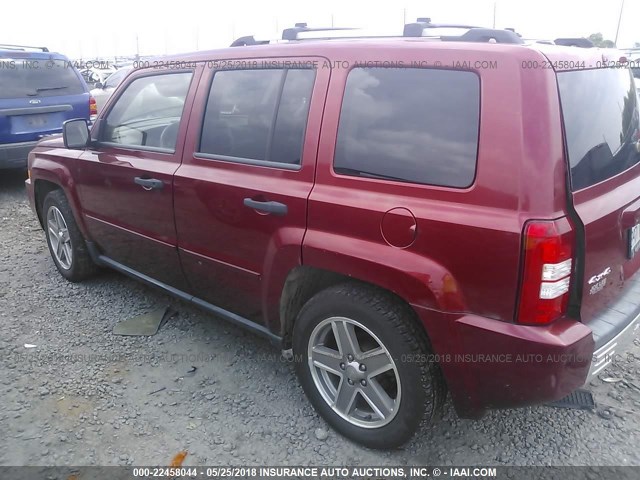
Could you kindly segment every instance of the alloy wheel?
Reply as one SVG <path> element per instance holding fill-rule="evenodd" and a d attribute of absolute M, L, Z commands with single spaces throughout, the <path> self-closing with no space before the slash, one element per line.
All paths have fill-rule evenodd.
<path fill-rule="evenodd" d="M 73 257 L 71 240 L 67 224 L 60 210 L 55 206 L 51 206 L 47 213 L 47 227 L 52 251 L 55 258 L 58 263 L 63 269 L 68 270 L 71 268 Z"/>
<path fill-rule="evenodd" d="M 355 320 L 343 317 L 331 317 L 320 322 L 313 331 L 310 337 L 308 347 L 308 362 L 315 385 L 322 397 L 339 416 L 356 426 L 366 428 L 379 428 L 389 423 L 397 414 L 401 398 L 401 382 L 396 365 L 388 350 L 377 336 L 366 327 Z"/>

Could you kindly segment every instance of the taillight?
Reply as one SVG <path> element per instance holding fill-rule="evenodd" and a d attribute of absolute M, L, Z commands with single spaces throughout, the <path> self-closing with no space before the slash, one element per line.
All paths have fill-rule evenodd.
<path fill-rule="evenodd" d="M 96 101 L 94 97 L 90 97 L 89 104 L 90 121 L 94 121 L 97 117 L 97 105 Z"/>
<path fill-rule="evenodd" d="M 522 324 L 541 325 L 549 324 L 564 314 L 567 308 L 573 263 L 574 239 L 574 233 L 567 217 L 553 221 L 533 221 L 526 224 L 524 230 L 524 265 L 522 277 L 517 321 Z"/>

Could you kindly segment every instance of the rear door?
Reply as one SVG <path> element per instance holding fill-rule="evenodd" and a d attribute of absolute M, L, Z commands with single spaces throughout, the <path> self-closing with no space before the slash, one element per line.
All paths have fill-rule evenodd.
<path fill-rule="evenodd" d="M 190 122 L 184 160 L 175 177 L 175 207 L 180 256 L 185 273 L 196 297 L 262 324 L 262 313 L 270 311 L 277 316 L 280 293 L 287 273 L 301 262 L 301 247 L 307 220 L 307 199 L 313 186 L 320 124 L 330 69 L 315 69 L 312 59 L 295 59 L 301 67 L 285 67 L 283 59 L 267 62 L 253 60 L 237 62 L 249 68 L 210 71 L 199 90 L 192 115 L 193 119 L 203 120 Z M 268 62 L 269 68 L 260 68 Z"/>
<path fill-rule="evenodd" d="M 178 258 L 173 207 L 173 175 L 180 164 L 189 108 L 193 95 L 190 85 L 195 74 L 194 70 L 141 70 L 128 81 L 108 111 L 102 116 L 92 132 L 98 139 L 79 159 L 78 186 L 84 220 L 91 237 L 104 255 L 125 266 L 165 284 L 182 290 L 186 288 Z"/>
<path fill-rule="evenodd" d="M 640 188 L 639 117 L 635 85 L 629 69 L 606 68 L 561 72 L 557 73 L 565 128 L 566 145 L 570 167 L 570 181 L 574 207 L 584 227 L 583 246 L 584 255 L 581 312 L 582 320 L 588 322 L 619 297 L 625 286 L 637 281 L 633 276 L 640 267 Z"/>
<path fill-rule="evenodd" d="M 63 121 L 74 118 L 89 118 L 89 94 L 77 71 L 64 59 L 20 58 L 17 53 L 0 58 L 0 144 L 16 143 L 36 141 L 44 136 L 61 132 Z"/>

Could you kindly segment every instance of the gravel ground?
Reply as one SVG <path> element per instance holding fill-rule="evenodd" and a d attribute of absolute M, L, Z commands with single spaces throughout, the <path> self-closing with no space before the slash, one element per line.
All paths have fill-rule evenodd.
<path fill-rule="evenodd" d="M 83 284 L 70 284 L 57 273 L 47 249 L 44 235 L 28 205 L 21 173 L 0 172 L 0 400 L 0 465 L 167 465 L 179 450 L 189 451 L 184 465 L 300 465 L 317 464 L 344 465 L 640 465 L 640 389 L 640 363 L 624 363 L 611 368 L 605 376 L 625 378 L 628 382 L 608 383 L 597 380 L 592 387 L 599 409 L 591 412 L 542 407 L 492 412 L 480 421 L 459 420 L 448 404 L 443 418 L 432 430 L 424 431 L 402 449 L 390 452 L 372 451 L 353 444 L 333 432 L 308 404 L 291 368 L 267 342 L 184 303 L 111 271 Z M 154 337 L 120 337 L 110 333 L 116 322 L 168 304 L 176 313 Z"/>

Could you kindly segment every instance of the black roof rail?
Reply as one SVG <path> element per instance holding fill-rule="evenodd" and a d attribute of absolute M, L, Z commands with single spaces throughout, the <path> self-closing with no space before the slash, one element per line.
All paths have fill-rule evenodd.
<path fill-rule="evenodd" d="M 554 40 L 555 45 L 567 46 L 571 46 L 583 48 L 594 48 L 595 44 L 590 40 L 586 38 L 558 38 Z"/>
<path fill-rule="evenodd" d="M 22 45 L 4 44 L 0 44 L 0 49 L 17 50 L 33 49 L 40 50 L 43 52 L 49 52 L 49 49 L 46 47 L 32 46 Z"/>
<path fill-rule="evenodd" d="M 514 33 L 520 37 L 521 39 L 522 37 L 522 35 L 515 30 L 516 29 L 512 27 L 508 27 L 504 30 L 510 31 Z"/>
<path fill-rule="evenodd" d="M 423 36 L 423 31 L 428 28 L 465 28 L 469 29 L 478 27 L 468 25 L 456 24 L 435 24 L 431 22 L 431 18 L 427 17 L 418 17 L 416 21 L 417 22 L 405 24 L 403 32 L 403 37 L 419 37 Z"/>
<path fill-rule="evenodd" d="M 440 29 L 444 28 L 459 29 L 467 29 L 468 31 L 461 35 L 441 35 L 440 38 L 444 41 L 486 42 L 504 43 L 513 44 L 520 44 L 524 43 L 519 34 L 516 33 L 514 29 L 492 29 L 475 26 L 459 24 L 436 24 L 432 23 L 430 18 L 420 17 L 416 22 L 405 24 L 403 32 L 403 37 L 422 37 L 427 30 L 432 29 Z"/>
<path fill-rule="evenodd" d="M 288 28 L 283 30 L 282 37 L 283 40 L 298 40 L 298 33 L 311 32 L 330 32 L 352 30 L 358 30 L 355 28 L 347 27 L 313 28 L 308 28 L 306 23 L 296 23 L 293 28 Z"/>
<path fill-rule="evenodd" d="M 268 44 L 270 40 L 257 40 L 252 36 L 243 36 L 233 41 L 230 47 L 244 46 L 255 45 L 259 45 Z"/>
<path fill-rule="evenodd" d="M 522 38 L 512 31 L 483 28 L 473 28 L 461 36 L 441 36 L 441 39 L 445 41 L 481 42 L 487 43 L 490 42 L 505 44 L 524 44 Z"/>
<path fill-rule="evenodd" d="M 429 37 L 435 40 L 452 41 L 515 44 L 521 44 L 525 43 L 519 34 L 513 29 L 493 29 L 461 24 L 433 24 L 430 18 L 420 17 L 417 22 L 405 24 L 403 33 L 403 37 Z M 356 31 L 360 29 L 351 27 L 309 28 L 306 23 L 296 23 L 294 27 L 283 29 L 282 40 L 289 41 L 312 39 L 317 40 L 327 39 L 354 38 L 354 35 L 331 35 L 299 38 L 299 34 L 312 32 L 319 33 L 325 32 Z M 272 43 L 270 40 L 257 40 L 252 36 L 244 36 L 235 40 L 230 46 L 262 45 Z M 455 35 L 437 35 L 424 35 L 430 29 L 459 29 L 466 30 L 463 34 Z M 368 35 L 364 33 L 359 38 L 388 38 L 388 35 Z"/>

